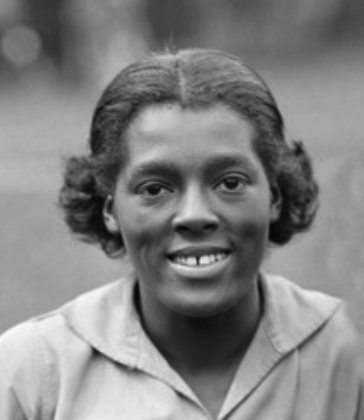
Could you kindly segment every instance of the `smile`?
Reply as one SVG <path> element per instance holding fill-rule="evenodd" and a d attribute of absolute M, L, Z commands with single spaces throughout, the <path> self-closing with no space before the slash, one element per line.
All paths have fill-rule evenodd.
<path fill-rule="evenodd" d="M 174 273 L 178 275 L 181 278 L 188 280 L 204 280 L 216 278 L 222 275 L 228 268 L 230 264 L 232 252 L 229 250 L 208 248 L 206 249 L 192 247 L 188 247 L 184 249 L 169 255 L 168 258 L 170 267 Z"/>
<path fill-rule="evenodd" d="M 183 266 L 192 267 L 203 267 L 208 266 L 223 260 L 227 258 L 228 254 L 225 252 L 218 252 L 220 253 L 202 255 L 196 256 L 175 256 L 171 257 L 171 261 L 176 264 Z"/>

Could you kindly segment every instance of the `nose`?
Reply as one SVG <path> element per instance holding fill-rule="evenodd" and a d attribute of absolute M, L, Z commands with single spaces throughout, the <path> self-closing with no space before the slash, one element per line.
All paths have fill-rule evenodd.
<path fill-rule="evenodd" d="M 185 193 L 180 201 L 178 211 L 173 220 L 173 227 L 175 231 L 181 234 L 202 234 L 211 233 L 218 229 L 219 223 L 219 218 L 213 211 L 207 192 L 200 191 L 200 188 L 194 186 L 189 188 Z"/>

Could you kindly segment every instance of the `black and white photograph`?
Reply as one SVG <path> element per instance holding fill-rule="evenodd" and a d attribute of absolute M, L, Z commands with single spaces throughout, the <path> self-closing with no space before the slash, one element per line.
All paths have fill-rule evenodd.
<path fill-rule="evenodd" d="M 364 420 L 364 2 L 357 0 L 195 0 L 0 0 L 0 420 Z"/>

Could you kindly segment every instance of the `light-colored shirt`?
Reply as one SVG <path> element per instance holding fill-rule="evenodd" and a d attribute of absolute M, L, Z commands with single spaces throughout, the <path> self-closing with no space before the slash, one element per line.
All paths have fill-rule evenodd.
<path fill-rule="evenodd" d="M 211 419 L 209 414 L 185 382 L 169 365 L 142 329 L 134 301 L 135 281 L 131 276 L 82 295 L 56 311 L 28 321 L 11 329 L 0 338 L 0 420 L 6 420 L 146 420 Z M 364 383 L 358 334 L 347 317 L 340 301 L 320 293 L 305 291 L 281 277 L 266 275 L 261 278 L 264 301 L 264 312 L 255 336 L 236 373 L 218 417 L 222 420 L 364 420 Z"/>

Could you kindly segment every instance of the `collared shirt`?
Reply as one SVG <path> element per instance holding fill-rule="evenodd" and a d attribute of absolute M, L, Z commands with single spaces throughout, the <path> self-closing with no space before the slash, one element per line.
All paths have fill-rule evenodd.
<path fill-rule="evenodd" d="M 87 293 L 53 312 L 26 322 L 11 329 L 0 338 L 0 420 L 126 420 L 211 419 L 210 415 L 186 383 L 169 365 L 142 329 L 133 298 L 135 282 L 131 276 Z M 261 280 L 264 299 L 264 312 L 255 336 L 238 369 L 218 416 L 219 420 L 364 420 L 364 379 L 360 364 L 359 336 L 347 317 L 340 301 L 317 292 L 305 291 L 281 277 L 266 275 Z"/>

